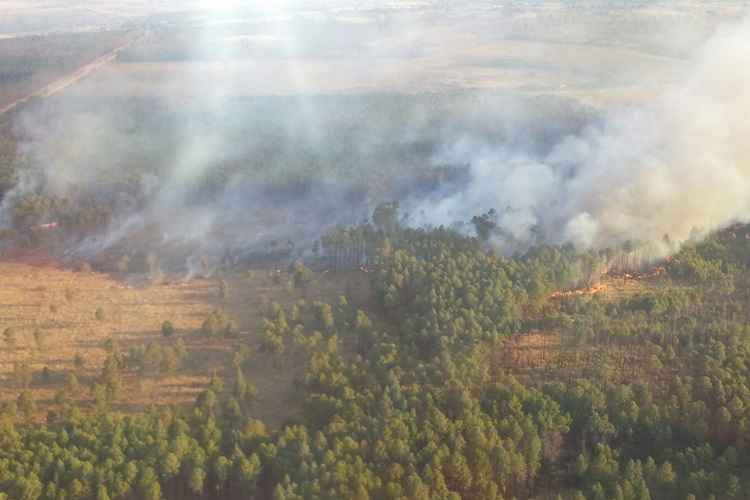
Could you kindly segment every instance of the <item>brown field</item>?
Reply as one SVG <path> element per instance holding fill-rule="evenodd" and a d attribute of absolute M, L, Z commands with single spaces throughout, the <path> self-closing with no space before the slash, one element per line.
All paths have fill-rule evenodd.
<path fill-rule="evenodd" d="M 305 293 L 286 289 L 287 276 L 282 272 L 281 284 L 275 284 L 266 271 L 258 270 L 227 277 L 229 294 L 226 300 L 219 300 L 217 279 L 199 279 L 152 285 L 142 277 L 130 276 L 126 278 L 91 272 L 76 272 L 56 266 L 49 262 L 5 262 L 0 263 L 0 331 L 12 326 L 18 331 L 14 347 L 0 339 L 0 402 L 15 399 L 21 390 L 13 376 L 14 364 L 28 363 L 35 373 L 31 388 L 43 416 L 55 394 L 64 384 L 65 374 L 75 370 L 73 360 L 79 353 L 87 362 L 79 377 L 83 387 L 87 387 L 98 377 L 106 354 L 104 342 L 115 338 L 123 352 L 134 346 L 155 342 L 168 343 L 182 337 L 194 361 L 172 375 L 156 374 L 138 378 L 135 373 L 124 373 L 124 392 L 117 407 L 123 411 L 135 411 L 153 404 L 189 405 L 205 386 L 214 370 L 230 384 L 233 376 L 231 357 L 243 342 L 250 346 L 251 357 L 250 367 L 245 370 L 246 379 L 258 389 L 259 400 L 252 412 L 272 427 L 295 413 L 300 403 L 295 387 L 305 370 L 298 352 L 288 352 L 279 366 L 274 367 L 270 359 L 258 350 L 259 324 L 269 302 L 276 301 L 285 306 L 303 297 Z M 315 299 L 334 301 L 340 294 L 346 294 L 354 304 L 369 301 L 366 276 L 360 273 L 319 274 L 310 286 L 315 288 Z M 200 332 L 201 323 L 213 309 L 224 309 L 238 326 L 240 333 L 237 339 L 207 339 Z M 163 339 L 160 329 L 162 322 L 167 319 L 173 322 L 177 332 L 172 339 Z M 33 333 L 38 328 L 46 333 L 42 345 L 37 345 Z M 42 383 L 41 372 L 46 366 L 53 374 L 49 383 Z M 100 307 L 105 311 L 105 320 L 95 319 L 95 310 Z M 88 390 L 83 390 L 82 399 L 89 399 Z"/>

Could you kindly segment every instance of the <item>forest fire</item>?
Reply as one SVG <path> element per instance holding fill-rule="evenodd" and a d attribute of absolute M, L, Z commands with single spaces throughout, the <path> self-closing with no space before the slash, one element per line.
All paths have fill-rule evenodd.
<path fill-rule="evenodd" d="M 612 271 L 606 274 L 611 278 L 627 280 L 640 280 L 658 277 L 664 275 L 667 271 L 664 266 L 657 266 L 647 271 L 641 272 L 637 272 L 633 271 L 629 272 Z"/>
<path fill-rule="evenodd" d="M 614 280 L 622 280 L 623 282 L 634 281 L 638 281 L 655 278 L 665 275 L 667 271 L 666 267 L 662 266 L 657 266 L 648 271 L 643 272 L 629 271 L 631 272 L 611 271 L 602 276 Z M 590 286 L 569 290 L 559 290 L 553 293 L 550 297 L 552 299 L 558 299 L 577 296 L 592 296 L 603 292 L 607 292 L 609 288 L 608 283 L 600 282 Z"/>
<path fill-rule="evenodd" d="M 58 227 L 58 223 L 56 222 L 49 222 L 51 223 L 40 224 L 32 227 L 31 229 L 35 231 L 39 230 L 42 231 L 50 230 L 59 228 Z"/>
<path fill-rule="evenodd" d="M 603 283 L 598 283 L 589 287 L 565 291 L 557 291 L 553 293 L 550 297 L 552 299 L 559 299 L 568 297 L 581 296 L 589 296 L 604 292 L 608 289 L 607 285 Z"/>

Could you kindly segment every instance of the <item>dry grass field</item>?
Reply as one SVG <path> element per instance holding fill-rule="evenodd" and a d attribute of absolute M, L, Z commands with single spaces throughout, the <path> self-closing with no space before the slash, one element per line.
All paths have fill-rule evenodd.
<path fill-rule="evenodd" d="M 373 61 L 359 57 L 325 58 L 264 58 L 232 61 L 230 65 L 222 61 L 121 61 L 102 69 L 69 93 L 73 97 L 91 95 L 108 98 L 123 96 L 155 97 L 189 101 L 210 94 L 215 97 L 243 97 L 263 95 L 348 94 L 379 92 L 415 93 L 494 89 L 532 95 L 557 95 L 577 99 L 596 106 L 647 100 L 676 80 L 683 70 L 684 60 L 634 50 L 580 44 L 497 39 L 479 40 L 470 36 L 439 32 L 433 35 L 440 43 L 418 56 L 403 58 L 377 58 Z M 209 89 L 205 82 L 222 82 Z"/>
<path fill-rule="evenodd" d="M 437 8 L 437 2 L 424 2 L 421 8 L 399 10 L 404 2 L 391 2 L 388 8 L 349 7 L 339 10 L 325 8 L 325 3 L 310 8 L 316 11 L 315 21 L 292 14 L 286 22 L 233 11 L 208 13 L 197 27 L 179 16 L 169 17 L 168 28 L 148 28 L 139 42 L 123 52 L 117 64 L 106 67 L 76 89 L 81 95 L 158 97 L 188 102 L 208 95 L 212 98 L 280 95 L 345 94 L 391 92 L 411 94 L 493 89 L 531 95 L 560 95 L 601 107 L 647 101 L 683 78 L 688 66 L 686 56 L 722 22 L 736 18 L 741 9 L 726 2 L 719 6 L 688 1 L 674 8 L 662 6 L 619 8 L 586 4 L 571 10 L 559 2 L 549 1 L 533 5 L 490 8 L 480 2 L 457 3 L 449 9 Z"/>
<path fill-rule="evenodd" d="M 39 405 L 40 417 L 48 409 L 56 392 L 63 387 L 67 373 L 77 372 L 83 387 L 87 387 L 98 377 L 107 354 L 105 343 L 110 339 L 115 340 L 123 352 L 150 343 L 168 344 L 182 338 L 190 354 L 190 362 L 172 374 L 150 374 L 139 376 L 129 371 L 124 372 L 124 391 L 117 408 L 126 412 L 140 410 L 152 404 L 189 405 L 207 384 L 212 373 L 216 372 L 229 384 L 233 376 L 232 355 L 244 343 L 250 347 L 251 359 L 245 372 L 246 379 L 258 388 L 258 401 L 254 408 L 255 415 L 272 427 L 294 414 L 300 404 L 295 387 L 304 370 L 299 353 L 289 350 L 278 367 L 259 350 L 259 324 L 270 303 L 275 301 L 286 307 L 305 296 L 303 292 L 288 289 L 285 272 L 278 281 L 270 278 L 268 271 L 258 270 L 225 277 L 230 289 L 226 300 L 219 299 L 219 281 L 215 279 L 198 279 L 151 284 L 142 276 L 117 277 L 93 272 L 72 271 L 48 262 L 0 261 L 0 329 L 13 328 L 16 333 L 13 344 L 0 338 L 0 401 L 15 399 L 21 390 L 14 377 L 16 363 L 27 363 L 35 373 L 31 389 Z M 361 303 L 369 301 L 366 276 L 359 273 L 341 273 L 337 275 L 318 275 L 311 285 L 316 299 L 333 301 L 342 293 Z M 207 315 L 214 309 L 223 310 L 238 326 L 240 334 L 232 339 L 209 339 L 199 330 Z M 161 323 L 169 319 L 177 330 L 174 336 L 166 340 L 161 333 Z M 83 369 L 77 369 L 73 362 L 78 354 L 86 361 Z M 49 380 L 42 381 L 42 372 L 46 366 L 50 372 Z M 95 318 L 98 307 L 104 312 L 104 319 Z M 80 396 L 84 401 L 91 397 L 85 388 Z"/>

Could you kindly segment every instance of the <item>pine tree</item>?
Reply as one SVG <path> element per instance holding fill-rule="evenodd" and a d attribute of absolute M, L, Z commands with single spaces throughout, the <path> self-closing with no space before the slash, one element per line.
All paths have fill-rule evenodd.
<path fill-rule="evenodd" d="M 165 338 L 169 338 L 173 336 L 175 329 L 171 321 L 167 320 L 166 320 L 162 323 L 161 330 L 162 334 Z"/>

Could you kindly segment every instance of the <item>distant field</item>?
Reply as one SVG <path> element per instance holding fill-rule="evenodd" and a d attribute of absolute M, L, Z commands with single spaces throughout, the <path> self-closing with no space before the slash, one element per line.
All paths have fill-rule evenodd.
<path fill-rule="evenodd" d="M 598 105 L 645 100 L 681 77 L 685 56 L 721 22 L 737 18 L 745 8 L 738 2 L 683 2 L 679 6 L 658 4 L 629 8 L 583 2 L 574 10 L 552 1 L 531 5 L 500 6 L 495 2 L 460 2 L 448 8 L 437 2 L 391 2 L 387 7 L 342 1 L 335 5 L 306 1 L 304 9 L 291 8 L 287 16 L 274 16 L 275 9 L 250 6 L 233 9 L 206 9 L 206 2 L 118 2 L 105 0 L 79 5 L 62 2 L 11 2 L 7 7 L 7 26 L 0 25 L 0 36 L 16 36 L 13 26 L 23 28 L 20 33 L 38 33 L 44 36 L 0 39 L 0 109 L 3 103 L 41 86 L 120 44 L 123 31 L 112 31 L 114 25 L 145 30 L 148 36 L 119 56 L 120 63 L 91 76 L 89 83 L 76 89 L 82 93 L 119 97 L 131 95 L 183 99 L 202 97 L 390 92 L 417 93 L 473 89 L 513 91 L 531 95 L 544 94 L 562 95 Z M 81 19 L 82 26 L 62 35 L 31 29 L 44 19 Z M 66 24 L 52 23 L 57 32 Z"/>
<path fill-rule="evenodd" d="M 104 54 L 125 41 L 126 33 L 121 31 L 112 32 L 103 32 L 20 37 L 16 38 L 0 39 L 0 108 L 16 99 L 25 96 Z"/>
<path fill-rule="evenodd" d="M 471 89 L 510 91 L 531 95 L 542 94 L 564 95 L 599 105 L 645 99 L 678 79 L 685 66 L 681 57 L 661 54 L 641 47 L 604 40 L 588 43 L 576 40 L 554 39 L 533 40 L 460 31 L 461 25 L 419 29 L 417 40 L 409 38 L 409 33 L 373 30 L 353 47 L 332 48 L 324 44 L 309 46 L 304 33 L 292 41 L 264 40 L 262 33 L 247 39 L 213 33 L 202 41 L 200 32 L 193 33 L 205 46 L 190 46 L 186 33 L 159 33 L 146 37 L 138 44 L 123 52 L 118 63 L 99 72 L 72 92 L 112 97 L 131 96 L 183 99 L 218 97 L 396 92 L 401 93 L 447 92 Z"/>
<path fill-rule="evenodd" d="M 183 99 L 205 96 L 207 91 L 226 97 L 270 95 L 373 93 L 378 92 L 419 93 L 474 89 L 514 91 L 526 94 L 553 94 L 573 97 L 598 104 L 624 100 L 639 100 L 674 81 L 682 66 L 682 61 L 627 50 L 615 51 L 605 48 L 516 41 L 499 41 L 463 50 L 457 49 L 450 55 L 441 52 L 440 60 L 427 56 L 408 60 L 386 59 L 373 61 L 360 59 L 306 59 L 300 58 L 243 60 L 230 62 L 209 61 L 120 62 L 100 72 L 73 92 L 84 94 L 93 92 L 102 96 L 117 97 L 129 95 Z M 635 79 L 635 71 L 649 78 Z M 207 87 L 212 82 L 218 82 L 214 88 Z"/>

